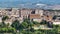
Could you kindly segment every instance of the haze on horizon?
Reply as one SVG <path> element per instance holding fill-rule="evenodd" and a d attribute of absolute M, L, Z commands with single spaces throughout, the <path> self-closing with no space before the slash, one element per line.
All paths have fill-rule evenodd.
<path fill-rule="evenodd" d="M 30 7 L 34 7 L 32 6 L 36 7 L 34 6 L 39 3 L 40 4 L 53 5 L 60 5 L 60 0 L 0 0 L 0 7 L 4 8 L 5 7 L 18 7 L 23 6 L 24 8 L 24 6 L 29 8 Z"/>

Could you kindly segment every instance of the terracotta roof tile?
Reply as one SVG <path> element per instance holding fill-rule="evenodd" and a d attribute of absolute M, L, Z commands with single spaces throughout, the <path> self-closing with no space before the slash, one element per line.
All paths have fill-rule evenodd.
<path fill-rule="evenodd" d="M 38 14 L 31 14 L 29 15 L 30 19 L 36 18 L 40 18 L 40 15 Z"/>

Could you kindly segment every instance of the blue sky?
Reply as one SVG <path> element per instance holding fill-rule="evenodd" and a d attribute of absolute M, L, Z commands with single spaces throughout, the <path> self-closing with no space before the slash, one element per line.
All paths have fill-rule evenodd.
<path fill-rule="evenodd" d="M 50 5 L 60 5 L 60 0 L 0 0 L 0 7 L 19 7 L 20 4 L 28 4 L 26 3 L 33 4 L 31 3 L 35 4 L 33 3 L 37 4 L 37 3 Z M 31 6 L 33 5 L 29 5 L 27 6 Z"/>
<path fill-rule="evenodd" d="M 34 3 L 32 2 L 36 3 L 39 2 L 49 4 L 59 4 L 60 2 L 60 0 L 0 0 L 0 3 L 9 2 L 9 3 L 14 2 L 29 2 Z"/>

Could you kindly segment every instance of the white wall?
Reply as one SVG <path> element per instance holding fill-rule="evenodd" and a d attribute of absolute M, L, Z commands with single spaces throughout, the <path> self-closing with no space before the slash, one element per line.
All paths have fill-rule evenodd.
<path fill-rule="evenodd" d="M 33 21 L 41 22 L 43 20 L 41 19 L 33 19 Z"/>
<path fill-rule="evenodd" d="M 2 17 L 0 17 L 0 22 L 2 22 Z"/>
<path fill-rule="evenodd" d="M 43 10 L 38 10 L 38 8 L 35 12 L 35 14 L 40 14 L 42 17 L 43 14 Z"/>
<path fill-rule="evenodd" d="M 60 25 L 60 22 L 53 22 L 54 25 Z"/>

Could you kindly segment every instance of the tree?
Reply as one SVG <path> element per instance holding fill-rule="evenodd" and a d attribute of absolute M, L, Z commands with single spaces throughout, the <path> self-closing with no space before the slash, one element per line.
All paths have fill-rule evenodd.
<path fill-rule="evenodd" d="M 11 28 L 2 27 L 4 28 L 0 28 L 0 33 L 12 33 L 16 32 L 16 29 L 14 28 L 9 27 Z"/>
<path fill-rule="evenodd" d="M 3 21 L 1 24 L 0 22 L 0 27 L 5 27 L 6 25 Z"/>
<path fill-rule="evenodd" d="M 28 28 L 33 26 L 35 22 L 36 23 L 38 22 L 30 21 L 30 19 L 26 19 L 28 18 L 24 19 L 23 23 L 24 21 L 26 25 L 27 23 L 28 27 L 27 25 Z"/>
<path fill-rule="evenodd" d="M 18 20 L 14 20 L 16 21 L 13 21 L 11 26 L 18 30 L 20 25 L 20 22 Z"/>
<path fill-rule="evenodd" d="M 22 31 L 23 29 L 27 29 L 28 25 L 26 22 L 22 22 L 19 27 L 19 30 Z"/>
<path fill-rule="evenodd" d="M 7 16 L 3 16 L 2 21 L 4 21 L 10 17 Z"/>
<path fill-rule="evenodd" d="M 38 22 L 34 21 L 31 22 L 34 24 L 38 24 Z"/>
<path fill-rule="evenodd" d="M 22 24 L 20 24 L 24 27 L 22 28 L 27 28 L 28 27 L 28 23 L 26 22 L 22 22 Z"/>
<path fill-rule="evenodd" d="M 42 24 L 47 24 L 47 21 L 45 20 L 43 20 L 39 23 Z"/>
<path fill-rule="evenodd" d="M 53 16 L 53 20 L 54 20 L 58 17 L 56 16 L 57 15 Z"/>
<path fill-rule="evenodd" d="M 35 25 L 33 24 L 35 23 L 31 22 L 27 24 L 30 26 L 28 27 L 31 27 Z"/>
<path fill-rule="evenodd" d="M 10 24 L 8 23 L 7 22 L 6 27 L 9 28 Z"/>
<path fill-rule="evenodd" d="M 32 32 L 34 32 L 34 28 L 31 27 L 30 30 Z"/>
<path fill-rule="evenodd" d="M 30 19 L 24 18 L 23 22 L 30 22 Z"/>

